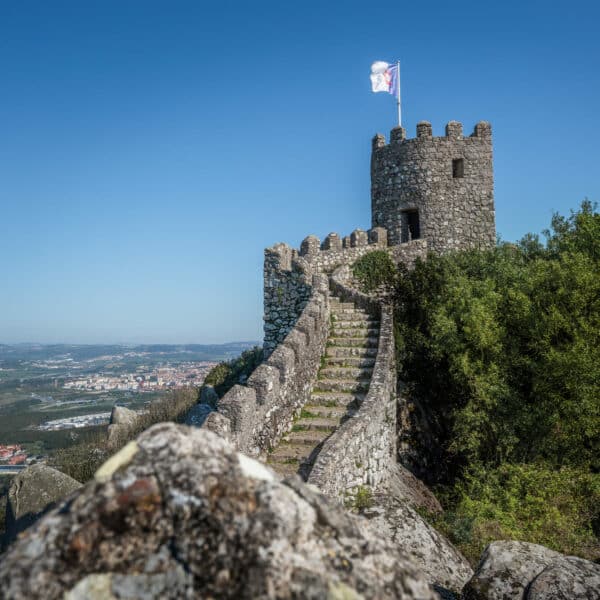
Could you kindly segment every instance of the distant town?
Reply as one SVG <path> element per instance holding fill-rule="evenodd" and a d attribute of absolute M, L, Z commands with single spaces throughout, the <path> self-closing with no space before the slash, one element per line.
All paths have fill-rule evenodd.
<path fill-rule="evenodd" d="M 38 457 L 29 456 L 25 450 L 20 444 L 2 445 L 0 443 L 0 475 L 15 473 L 23 469 L 30 464 L 37 462 Z"/>
<path fill-rule="evenodd" d="M 62 387 L 68 389 L 86 391 L 122 391 L 139 392 L 172 389 L 190 386 L 201 386 L 208 372 L 218 363 L 206 361 L 202 362 L 183 362 L 175 366 L 148 367 L 143 365 L 138 367 L 133 373 L 122 373 L 118 375 L 95 374 L 82 378 L 67 380 Z"/>
<path fill-rule="evenodd" d="M 86 434 L 85 429 L 106 427 L 113 406 L 120 405 L 136 411 L 144 411 L 153 402 L 165 396 L 172 390 L 189 387 L 200 387 L 211 368 L 221 361 L 237 357 L 244 351 L 255 346 L 256 342 L 234 342 L 226 344 L 161 344 L 139 345 L 105 344 L 96 345 L 76 344 L 20 344 L 8 345 L 0 343 L 0 444 L 5 447 L 0 462 L 0 474 L 17 470 L 29 459 L 36 460 L 49 455 L 54 449 L 68 446 Z"/>

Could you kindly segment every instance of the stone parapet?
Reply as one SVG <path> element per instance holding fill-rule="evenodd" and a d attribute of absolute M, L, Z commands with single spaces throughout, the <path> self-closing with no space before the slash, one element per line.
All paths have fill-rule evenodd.
<path fill-rule="evenodd" d="M 337 269 L 331 278 L 331 290 L 345 301 L 350 301 L 365 309 L 380 314 L 380 335 L 376 360 L 368 393 L 357 412 L 327 439 L 311 471 L 308 481 L 334 500 L 342 503 L 362 485 L 377 486 L 388 478 L 396 461 L 396 381 L 392 307 L 388 305 L 379 305 L 370 297 L 349 287 L 345 282 L 349 270 L 348 266 Z"/>
<path fill-rule="evenodd" d="M 236 385 L 217 403 L 217 411 L 224 417 L 218 422 L 219 428 L 228 431 L 229 438 L 238 450 L 250 455 L 264 458 L 269 449 L 277 445 L 282 436 L 290 430 L 294 419 L 308 400 L 315 380 L 327 339 L 329 318 L 329 294 L 327 276 L 317 274 L 312 277 L 311 294 L 296 323 L 263 363 L 253 372 L 244 386 Z M 205 422 L 205 428 L 213 429 L 213 419 Z"/>

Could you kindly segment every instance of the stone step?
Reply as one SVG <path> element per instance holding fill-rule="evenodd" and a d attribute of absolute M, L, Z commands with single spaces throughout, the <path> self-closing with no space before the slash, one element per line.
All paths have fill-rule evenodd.
<path fill-rule="evenodd" d="M 365 397 L 365 394 L 361 392 L 356 393 L 331 391 L 317 391 L 313 390 L 310 397 L 310 405 L 324 407 L 322 408 L 333 407 L 346 407 L 353 403 L 362 403 Z"/>
<path fill-rule="evenodd" d="M 350 328 L 340 328 L 334 325 L 330 332 L 331 337 L 360 337 L 364 336 L 369 337 L 379 337 L 379 328 L 354 327 Z"/>
<path fill-rule="evenodd" d="M 346 380 L 342 379 L 332 379 L 330 380 L 318 380 L 312 392 L 325 392 L 329 391 L 334 392 L 347 392 L 354 393 L 358 392 L 367 393 L 371 379 L 359 380 L 350 379 Z"/>
<path fill-rule="evenodd" d="M 271 461 L 271 459 L 267 460 L 267 465 L 281 477 L 285 477 L 299 473 L 297 472 L 301 464 L 298 460 L 294 460 L 291 462 L 282 461 L 284 462 L 279 462 L 275 460 Z"/>
<path fill-rule="evenodd" d="M 317 416 L 313 417 L 299 418 L 294 424 L 292 433 L 296 433 L 299 431 L 298 427 L 304 427 L 306 430 L 333 431 L 338 428 L 340 424 L 340 420 L 327 417 Z"/>
<path fill-rule="evenodd" d="M 335 367 L 330 367 L 322 368 L 319 372 L 317 384 L 318 385 L 320 381 L 325 381 L 333 379 L 337 379 L 348 380 L 352 379 L 359 380 L 370 380 L 373 372 L 373 367 L 363 367 L 365 368 L 346 366 L 337 366 Z"/>
<path fill-rule="evenodd" d="M 305 444 L 281 443 L 270 453 L 267 460 L 268 464 L 274 463 L 285 464 L 295 464 L 297 469 L 300 464 L 304 463 L 311 462 L 314 446 Z"/>
<path fill-rule="evenodd" d="M 327 367 L 357 367 L 361 368 L 374 366 L 376 361 L 375 357 L 342 356 L 338 357 L 329 357 L 325 356 L 325 363 Z"/>
<path fill-rule="evenodd" d="M 302 431 L 293 431 L 285 435 L 282 439 L 283 445 L 289 445 L 298 446 L 305 445 L 314 448 L 325 440 L 333 431 L 313 430 L 304 430 Z"/>
<path fill-rule="evenodd" d="M 328 406 L 309 404 L 305 405 L 305 409 L 315 414 L 319 415 L 320 418 L 341 420 L 344 416 L 353 414 L 357 408 L 350 408 L 355 400 L 347 405 L 335 406 Z"/>
<path fill-rule="evenodd" d="M 362 317 L 366 317 L 370 316 L 368 312 L 360 309 L 348 307 L 338 307 L 332 306 L 330 312 L 336 319 L 342 320 L 348 317 L 349 321 L 353 315 Z"/>
<path fill-rule="evenodd" d="M 355 347 L 364 348 L 368 347 L 377 348 L 378 344 L 378 337 L 337 337 L 333 336 L 328 339 L 327 345 L 332 346 Z"/>
<path fill-rule="evenodd" d="M 365 348 L 357 347 L 329 346 L 326 349 L 325 359 L 342 357 L 375 358 L 377 355 L 378 349 L 374 347 Z"/>
<path fill-rule="evenodd" d="M 343 302 L 338 298 L 334 297 L 330 297 L 330 306 L 332 310 L 357 310 L 355 304 L 351 302 Z"/>
<path fill-rule="evenodd" d="M 368 328 L 370 327 L 379 328 L 380 321 L 368 317 L 356 316 L 356 318 L 352 318 L 350 319 L 346 318 L 339 320 L 333 319 L 333 327 L 342 329 L 358 327 L 363 328 Z"/>

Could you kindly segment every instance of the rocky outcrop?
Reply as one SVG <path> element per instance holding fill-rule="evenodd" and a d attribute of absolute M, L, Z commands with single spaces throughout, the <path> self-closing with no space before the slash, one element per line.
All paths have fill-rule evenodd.
<path fill-rule="evenodd" d="M 390 541 L 393 545 L 400 548 L 423 572 L 428 582 L 458 593 L 472 576 L 473 571 L 465 557 L 444 537 L 431 526 L 404 500 L 394 496 L 375 493 L 373 507 L 363 510 L 362 514 L 368 521 L 368 526 L 377 536 Z"/>
<path fill-rule="evenodd" d="M 135 427 L 139 419 L 139 414 L 135 411 L 122 406 L 115 405 L 112 409 L 108 427 L 108 439 L 109 443 L 117 443 L 122 438 L 127 435 L 128 432 Z"/>
<path fill-rule="evenodd" d="M 433 515 L 441 513 L 443 509 L 436 497 L 426 485 L 401 464 L 397 463 L 392 467 L 390 476 L 382 490 L 386 494 L 403 500 L 415 509 L 421 509 Z"/>
<path fill-rule="evenodd" d="M 5 537 L 7 542 L 14 540 L 20 532 L 24 531 L 45 513 L 51 509 L 61 500 L 80 487 L 81 483 L 61 472 L 44 464 L 36 464 L 27 468 L 15 476 L 10 486 L 7 498 L 6 523 L 6 532 Z"/>
<path fill-rule="evenodd" d="M 135 411 L 122 406 L 115 405 L 112 409 L 111 414 L 110 420 L 110 424 L 129 426 L 130 427 L 135 425 L 137 421 L 138 417 L 138 413 Z"/>
<path fill-rule="evenodd" d="M 600 598 L 600 565 L 589 561 L 574 557 L 562 557 L 562 560 L 555 562 L 544 569 L 530 584 L 527 595 L 527 600 L 575 600 L 579 599 L 596 600 Z"/>
<path fill-rule="evenodd" d="M 175 598 L 192 597 L 235 598 L 390 598 L 432 600 L 437 597 L 417 568 L 393 545 L 362 529 L 358 520 L 295 477 L 282 482 L 266 466 L 241 454 L 223 439 L 207 430 L 161 423 L 146 431 L 103 465 L 81 492 L 50 513 L 12 546 L 0 562 L 0 587 L 6 600 L 35 599 Z"/>
<path fill-rule="evenodd" d="M 483 553 L 475 574 L 463 590 L 464 600 L 600 600 L 600 566 L 590 561 L 564 555 L 540 545 L 515 541 L 498 541 L 490 544 Z"/>

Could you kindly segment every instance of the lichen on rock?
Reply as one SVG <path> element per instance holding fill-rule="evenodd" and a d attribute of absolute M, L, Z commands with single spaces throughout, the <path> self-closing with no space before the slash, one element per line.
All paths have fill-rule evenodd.
<path fill-rule="evenodd" d="M 207 430 L 162 423 L 141 434 L 136 441 L 137 450 L 103 481 L 91 481 L 77 494 L 44 517 L 8 550 L 0 564 L 0 586 L 3 598 L 15 600 L 96 598 L 100 592 L 109 598 L 167 598 L 200 597 L 229 598 L 318 598 L 337 597 L 391 598 L 432 600 L 437 597 L 418 569 L 391 544 L 360 528 L 357 519 L 296 478 L 282 481 L 265 466 L 241 457 L 229 443 Z"/>

